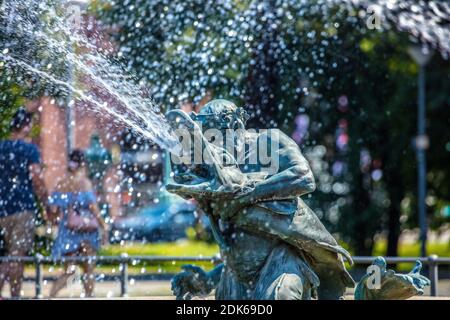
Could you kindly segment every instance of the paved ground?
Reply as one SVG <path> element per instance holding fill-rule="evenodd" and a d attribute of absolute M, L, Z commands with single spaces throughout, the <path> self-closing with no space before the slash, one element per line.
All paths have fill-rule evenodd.
<path fill-rule="evenodd" d="M 131 280 L 129 284 L 129 297 L 153 297 L 153 296 L 170 298 L 173 297 L 171 293 L 169 281 L 158 281 L 158 280 L 134 282 Z M 101 298 L 116 298 L 120 297 L 120 283 L 117 281 L 96 282 L 95 291 L 96 297 Z M 65 298 L 81 298 L 83 290 L 80 282 L 75 281 L 73 282 L 69 282 L 67 287 L 60 291 L 58 297 Z M 23 297 L 34 297 L 35 289 L 34 283 L 30 282 L 26 282 L 23 287 Z M 50 289 L 52 284 L 51 282 L 46 283 L 44 280 L 42 293 L 44 298 L 49 296 Z M 5 287 L 3 291 L 5 297 L 9 297 L 9 287 Z"/>
<path fill-rule="evenodd" d="M 138 281 L 130 280 L 129 287 L 129 299 L 174 299 L 174 298 L 170 290 L 170 281 L 166 280 Z M 120 284 L 116 281 L 106 281 L 102 282 L 97 282 L 95 290 L 97 298 L 108 298 L 112 299 L 116 298 L 120 298 Z M 59 295 L 58 298 L 78 298 L 82 297 L 82 285 L 76 278 L 74 280 L 68 283 L 68 287 L 62 290 Z M 450 279 L 448 280 L 441 280 L 439 286 L 440 298 L 450 299 Z M 33 297 L 35 292 L 34 283 L 30 282 L 26 282 L 23 287 L 24 297 Z M 43 292 L 44 298 L 48 296 L 52 282 L 44 282 L 43 287 Z M 3 291 L 5 297 L 9 297 L 9 288 L 7 285 Z M 431 299 L 434 297 L 428 297 L 429 292 L 427 290 L 425 296 L 417 298 L 424 299 Z M 352 292 L 350 290 L 347 297 L 351 299 Z"/>

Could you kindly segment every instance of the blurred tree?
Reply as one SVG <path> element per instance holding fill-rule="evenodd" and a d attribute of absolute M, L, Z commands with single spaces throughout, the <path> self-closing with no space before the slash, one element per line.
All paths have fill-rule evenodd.
<path fill-rule="evenodd" d="M 132 72 L 150 87 L 156 101 L 167 107 L 174 107 L 188 98 L 198 103 L 210 90 L 214 96 L 232 99 L 238 104 L 246 104 L 251 113 L 253 127 L 278 127 L 287 132 L 294 131 L 294 120 L 305 126 L 297 136 L 298 142 L 310 160 L 318 182 L 318 189 L 308 200 L 322 220 L 352 246 L 356 254 L 367 255 L 372 253 L 375 235 L 383 230 L 388 232 L 388 255 L 396 255 L 401 227 L 416 227 L 414 195 L 416 191 L 415 158 L 411 143 L 416 127 L 416 67 L 405 52 L 409 42 L 408 35 L 386 28 L 380 31 L 368 29 L 358 10 L 324 1 L 305 2 L 282 0 L 248 1 L 210 1 L 129 0 L 120 3 L 110 0 L 94 1 L 92 9 L 111 30 L 119 46 L 119 54 Z M 449 162 L 448 125 L 448 86 L 449 62 L 436 55 L 429 68 L 428 114 L 432 141 L 429 156 L 429 198 L 431 226 L 437 227 L 449 219 L 436 216 L 449 197 L 449 168 L 444 165 Z"/>
<path fill-rule="evenodd" d="M 17 69 L 8 64 L 3 55 L 7 55 L 12 51 L 17 51 L 22 55 L 32 55 L 36 52 L 32 52 L 31 46 L 27 46 L 29 39 L 22 31 L 15 30 L 11 8 L 7 7 L 7 0 L 0 0 L 0 41 L 1 45 L 0 50 L 2 54 L 0 57 L 0 139 L 7 137 L 9 134 L 9 121 L 15 112 L 25 101 L 24 97 L 25 91 L 26 81 L 20 74 Z M 28 47 L 29 50 L 24 50 Z"/>
<path fill-rule="evenodd" d="M 3 73 L 0 82 L 0 139 L 6 138 L 9 134 L 9 124 L 12 117 L 16 111 L 23 103 L 20 86 L 14 86 L 10 85 L 4 77 Z"/>
<path fill-rule="evenodd" d="M 41 0 L 29 0 L 25 2 L 0 0 L 0 128 L 0 138 L 6 137 L 9 133 L 9 120 L 19 106 L 24 105 L 26 101 L 45 95 L 58 97 L 63 99 L 66 95 L 65 90 L 41 78 L 36 73 L 30 72 L 14 61 L 19 61 L 40 69 L 44 66 L 53 66 L 56 74 L 64 74 L 67 70 L 62 61 L 61 57 L 57 57 L 47 49 L 39 39 L 44 33 L 57 38 L 59 32 L 49 31 L 51 24 L 48 17 L 47 7 L 43 6 Z M 57 8 L 57 0 L 45 0 L 48 5 Z M 49 22 L 47 25 L 41 21 Z"/>
<path fill-rule="evenodd" d="M 58 0 L 32 0 L 22 1 L 0 0 L 0 139 L 8 138 L 10 131 L 9 125 L 11 118 L 19 107 L 23 106 L 29 101 L 44 96 L 52 96 L 59 101 L 66 99 L 67 93 L 65 89 L 41 78 L 15 62 L 19 61 L 41 70 L 43 66 L 54 66 L 54 74 L 67 76 L 67 69 L 62 62 L 64 57 L 58 57 L 47 49 L 39 38 L 44 34 L 56 37 L 60 36 L 58 32 L 51 29 L 51 23 L 47 24 L 41 21 L 49 22 L 48 7 L 58 9 Z M 35 252 L 48 253 L 51 246 L 49 235 L 44 233 L 44 235 L 35 234 Z M 34 224 L 38 227 L 44 225 L 42 214 L 42 206 Z M 36 125 L 32 132 L 33 136 L 39 133 L 39 127 Z M 0 238 L 0 256 L 2 243 Z M 42 4 L 47 3 L 47 7 Z"/>

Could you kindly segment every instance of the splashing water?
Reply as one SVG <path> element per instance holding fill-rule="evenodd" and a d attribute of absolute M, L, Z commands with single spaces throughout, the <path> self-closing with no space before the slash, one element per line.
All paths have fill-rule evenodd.
<path fill-rule="evenodd" d="M 379 17 L 381 26 L 388 29 L 395 25 L 397 30 L 411 34 L 414 38 L 413 40 L 418 40 L 440 51 L 444 58 L 448 58 L 450 51 L 450 2 L 444 1 L 400 0 L 333 0 L 330 2 L 347 4 L 348 8 L 367 10 L 369 9 Z"/>
<path fill-rule="evenodd" d="M 171 128 L 151 98 L 145 95 L 145 91 L 134 76 L 127 71 L 114 55 L 111 43 L 102 38 L 98 31 L 93 29 L 93 25 L 84 26 L 88 31 L 81 31 L 52 5 L 33 0 L 10 0 L 0 8 L 0 18 L 7 23 L 0 26 L 2 32 L 13 41 L 4 43 L 0 49 L 0 60 L 4 62 L 7 68 L 13 66 L 30 74 L 46 83 L 50 83 L 70 96 L 71 100 L 67 103 L 68 107 L 73 107 L 76 101 L 82 101 L 85 107 L 102 116 L 108 115 L 114 124 L 128 127 L 144 137 L 149 139 L 170 151 L 178 142 Z M 62 61 L 63 68 L 70 70 L 73 79 L 67 79 L 58 75 L 58 70 L 50 63 L 43 67 L 42 60 L 37 61 L 36 57 L 29 57 L 20 50 L 16 51 L 17 45 L 17 40 L 26 37 L 31 39 L 30 48 L 24 48 L 26 52 L 42 48 L 47 56 L 45 61 Z"/>
<path fill-rule="evenodd" d="M 138 133 L 170 150 L 174 148 L 178 142 L 171 128 L 152 99 L 148 97 L 137 79 L 120 63 L 112 44 L 102 37 L 93 24 L 83 27 L 88 31 L 75 28 L 64 14 L 58 13 L 58 9 L 45 1 L 27 0 L 5 0 L 0 10 L 0 17 L 8 23 L 0 25 L 1 31 L 13 38 L 21 38 L 20 33 L 29 38 L 27 42 L 30 47 L 44 48 L 48 61 L 63 60 L 63 64 L 79 81 L 68 80 L 57 75 L 57 70 L 50 65 L 46 65 L 10 48 L 14 46 L 14 40 L 0 44 L 0 59 L 8 65 L 13 65 L 53 84 L 63 88 L 73 97 L 67 106 L 73 106 L 75 100 L 83 101 L 88 108 L 101 115 L 110 115 L 113 122 L 132 128 Z M 450 51 L 450 31 L 449 26 L 450 6 L 447 2 L 401 0 L 332 0 L 317 2 L 330 8 L 335 5 L 348 6 L 349 10 L 367 10 L 370 6 L 379 16 L 384 29 L 394 26 L 399 30 L 407 32 L 416 38 L 440 50 L 445 57 Z M 159 88 L 163 91 L 166 89 L 164 85 Z"/>

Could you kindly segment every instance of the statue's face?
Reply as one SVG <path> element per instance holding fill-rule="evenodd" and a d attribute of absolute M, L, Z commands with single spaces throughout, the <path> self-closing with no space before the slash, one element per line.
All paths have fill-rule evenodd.
<path fill-rule="evenodd" d="M 201 123 L 203 132 L 209 129 L 215 129 L 223 131 L 230 129 L 245 129 L 246 115 L 242 108 L 238 108 L 238 110 L 234 111 L 228 111 L 206 114 L 195 114 L 191 115 L 192 119 L 197 122 Z"/>

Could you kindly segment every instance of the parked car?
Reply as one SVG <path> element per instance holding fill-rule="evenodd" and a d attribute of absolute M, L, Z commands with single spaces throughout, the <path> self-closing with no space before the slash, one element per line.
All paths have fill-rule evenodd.
<path fill-rule="evenodd" d="M 113 244 L 122 241 L 145 240 L 150 242 L 163 241 L 173 241 L 187 237 L 186 230 L 191 227 L 195 227 L 200 222 L 208 231 L 209 227 L 209 221 L 207 217 L 198 211 L 197 205 L 193 201 L 185 200 L 177 196 L 171 195 L 163 196 L 161 201 L 151 206 L 144 208 L 129 216 L 120 219 L 115 222 L 111 230 L 110 240 Z"/>

